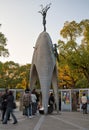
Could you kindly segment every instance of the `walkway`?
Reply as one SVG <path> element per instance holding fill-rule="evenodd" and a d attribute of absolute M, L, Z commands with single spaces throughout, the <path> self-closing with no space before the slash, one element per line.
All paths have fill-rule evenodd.
<path fill-rule="evenodd" d="M 15 112 L 15 113 L 18 119 L 18 124 L 13 125 L 12 122 L 12 120 L 7 123 L 9 124 L 5 125 L 4 123 L 4 126 L 0 120 L 0 130 L 89 130 L 89 114 L 83 115 L 82 112 L 62 112 L 58 114 L 60 115 L 55 114 L 57 113 L 55 112 L 51 115 L 40 115 L 36 116 L 31 119 L 29 119 L 26 117 L 22 115 L 22 112 L 16 111 Z"/>

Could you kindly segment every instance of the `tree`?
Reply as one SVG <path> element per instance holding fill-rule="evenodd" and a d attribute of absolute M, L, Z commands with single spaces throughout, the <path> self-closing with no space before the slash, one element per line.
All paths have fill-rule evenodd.
<path fill-rule="evenodd" d="M 13 61 L 8 61 L 10 62 L 1 63 L 0 61 L 0 87 L 3 88 L 7 88 L 5 87 L 12 88 L 23 88 L 21 89 L 25 88 L 24 89 L 28 86 L 29 86 L 29 81 L 30 67 L 32 65 L 29 64 L 20 66 L 18 63 L 14 63 Z"/>
<path fill-rule="evenodd" d="M 8 57 L 9 55 L 8 49 L 5 48 L 7 44 L 6 45 L 7 39 L 3 33 L 1 31 L 0 33 L 0 56 Z M 1 23 L 0 25 L 1 27 Z"/>
<path fill-rule="evenodd" d="M 71 71 L 72 68 L 72 71 L 77 72 L 76 74 L 78 75 L 81 74 L 80 78 L 81 76 L 84 80 L 86 78 L 88 82 L 89 85 L 89 59 L 88 61 L 89 57 L 89 20 L 84 20 L 79 23 L 74 22 L 76 21 L 68 22 L 65 23 L 63 28 L 60 33 L 62 37 L 66 39 L 66 41 L 63 41 L 59 40 L 59 42 L 58 42 L 60 46 L 60 60 L 62 56 L 62 62 L 68 65 Z M 80 43 L 78 43 L 78 38 L 80 41 Z M 76 84 L 78 80 L 79 82 L 79 79 L 78 79 L 75 84 Z"/>
<path fill-rule="evenodd" d="M 77 82 L 79 78 L 79 74 L 76 73 L 78 72 L 70 68 L 71 67 L 66 64 L 62 66 L 60 64 L 58 70 L 59 74 L 58 72 L 59 84 L 60 89 L 61 88 L 65 88 L 63 87 L 66 86 L 66 88 L 75 88 L 76 84 L 76 82 Z"/>

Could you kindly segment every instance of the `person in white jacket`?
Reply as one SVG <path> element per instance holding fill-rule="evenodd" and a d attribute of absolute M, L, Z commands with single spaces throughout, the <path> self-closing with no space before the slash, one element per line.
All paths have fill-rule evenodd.
<path fill-rule="evenodd" d="M 32 115 L 35 115 L 37 110 L 37 98 L 33 90 L 31 94 L 32 107 Z"/>
<path fill-rule="evenodd" d="M 85 93 L 83 93 L 83 97 L 82 95 L 81 99 L 82 104 L 83 114 L 87 114 L 87 97 Z"/>

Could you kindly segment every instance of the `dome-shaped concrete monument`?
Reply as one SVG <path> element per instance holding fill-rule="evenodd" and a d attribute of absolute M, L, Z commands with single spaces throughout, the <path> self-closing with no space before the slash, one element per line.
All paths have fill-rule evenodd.
<path fill-rule="evenodd" d="M 30 85 L 31 89 L 33 89 L 37 80 L 39 80 L 42 94 L 42 106 L 44 107 L 44 111 L 46 115 L 47 114 L 48 108 L 48 103 L 49 93 L 51 85 L 53 86 L 54 94 L 55 94 L 55 98 L 57 106 L 57 111 L 58 109 L 58 92 L 57 79 L 57 75 L 56 62 L 55 57 L 53 51 L 53 47 L 51 39 L 48 33 L 44 31 L 44 32 L 41 33 L 38 38 L 34 50 L 32 61 L 30 75 Z"/>
<path fill-rule="evenodd" d="M 57 107 L 57 113 L 59 110 L 59 106 L 58 93 L 57 76 L 56 60 L 53 50 L 53 46 L 52 41 L 49 35 L 46 31 L 46 29 L 41 33 L 40 34 L 37 40 L 36 44 L 34 48 L 34 52 L 33 54 L 31 67 L 30 74 L 30 85 L 31 89 L 33 89 L 35 85 L 36 81 L 40 80 L 39 81 L 42 94 L 42 105 L 44 108 L 44 113 L 47 114 L 48 110 L 48 104 L 49 94 L 51 86 L 53 87 L 55 98 L 56 103 Z"/>

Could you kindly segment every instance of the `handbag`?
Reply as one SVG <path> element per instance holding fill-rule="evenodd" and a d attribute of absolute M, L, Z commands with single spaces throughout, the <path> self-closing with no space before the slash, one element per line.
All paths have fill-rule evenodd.
<path fill-rule="evenodd" d="M 86 104 L 82 104 L 82 109 L 86 109 Z"/>
<path fill-rule="evenodd" d="M 4 109 L 3 108 L 3 106 L 1 102 L 0 104 L 0 110 Z"/>
<path fill-rule="evenodd" d="M 16 109 L 17 108 L 16 103 L 17 102 L 13 102 L 13 109 Z"/>

